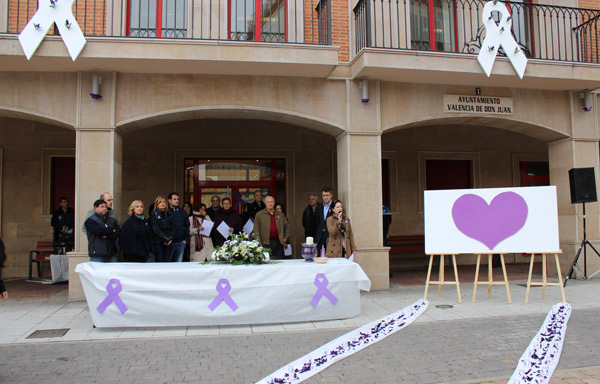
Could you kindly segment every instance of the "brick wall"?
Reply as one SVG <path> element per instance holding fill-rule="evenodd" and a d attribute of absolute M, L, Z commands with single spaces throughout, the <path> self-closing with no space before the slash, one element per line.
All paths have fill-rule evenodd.
<path fill-rule="evenodd" d="M 600 21 L 596 20 L 595 24 L 591 26 L 588 30 L 588 32 L 585 36 L 585 41 L 582 54 L 582 59 L 585 61 L 596 62 L 600 62 L 600 52 L 598 52 L 598 37 L 597 33 L 600 26 Z M 591 9 L 600 10 L 600 0 L 579 0 L 579 7 L 585 9 Z M 587 14 L 583 14 L 583 18 L 579 22 L 584 22 L 592 17 Z"/>
<path fill-rule="evenodd" d="M 326 0 L 331 2 L 331 27 L 332 45 L 340 47 L 338 58 L 339 62 L 348 62 L 350 57 L 349 52 L 349 43 L 350 45 L 348 14 L 349 4 L 348 0 Z M 319 4 L 319 0 L 306 0 L 304 3 L 304 10 L 305 42 L 319 44 L 319 39 L 318 12 L 315 10 Z"/>
<path fill-rule="evenodd" d="M 82 31 L 88 36 L 105 34 L 105 20 L 106 16 L 105 7 L 106 0 L 76 0 L 73 5 L 72 10 Z M 9 6 L 8 33 L 20 33 L 37 10 L 38 4 L 38 0 L 9 0 Z M 52 27 L 48 34 L 54 34 Z"/>

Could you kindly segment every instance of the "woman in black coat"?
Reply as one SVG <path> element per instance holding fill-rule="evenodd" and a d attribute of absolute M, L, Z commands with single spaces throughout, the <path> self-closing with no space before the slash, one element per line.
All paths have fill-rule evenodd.
<path fill-rule="evenodd" d="M 158 196 L 155 200 L 155 208 L 150 218 L 153 232 L 154 232 L 154 250 L 155 262 L 171 262 L 173 254 L 172 242 L 173 244 L 174 227 L 173 223 L 174 215 L 169 212 L 167 201 L 163 196 Z"/>
<path fill-rule="evenodd" d="M 139 200 L 134 200 L 129 207 L 129 217 L 122 226 L 119 240 L 121 250 L 123 250 L 123 258 L 125 262 L 145 262 L 150 259 L 150 255 L 153 250 L 153 232 L 150 223 L 144 216 L 144 207 L 143 202 Z"/>

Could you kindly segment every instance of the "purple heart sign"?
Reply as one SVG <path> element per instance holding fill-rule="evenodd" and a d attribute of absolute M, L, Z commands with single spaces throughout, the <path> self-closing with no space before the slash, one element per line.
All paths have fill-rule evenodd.
<path fill-rule="evenodd" d="M 528 208 L 524 199 L 519 195 L 513 192 L 503 192 L 494 197 L 489 206 L 482 197 L 472 194 L 466 194 L 457 199 L 454 203 L 452 209 L 452 218 L 458 230 L 467 236 L 481 242 L 491 250 L 493 250 L 497 244 L 517 233 L 524 225 L 526 221 L 528 213 Z"/>

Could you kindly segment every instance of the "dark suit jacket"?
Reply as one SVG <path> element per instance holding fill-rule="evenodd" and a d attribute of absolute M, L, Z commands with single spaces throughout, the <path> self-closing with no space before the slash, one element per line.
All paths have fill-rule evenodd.
<path fill-rule="evenodd" d="M 316 210 L 317 214 L 317 228 L 314 241 L 320 246 L 326 244 L 329 235 L 326 223 L 326 219 L 327 218 L 333 215 L 332 206 L 333 208 L 333 200 L 330 204 L 329 210 L 325 219 L 323 213 L 324 207 L 322 203 L 318 203 Z"/>

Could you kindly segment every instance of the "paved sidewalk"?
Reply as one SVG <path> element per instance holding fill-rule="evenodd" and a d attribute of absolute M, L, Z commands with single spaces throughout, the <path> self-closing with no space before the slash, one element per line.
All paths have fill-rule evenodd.
<path fill-rule="evenodd" d="M 66 290 L 47 299 L 9 300 L 0 303 L 0 344 L 82 340 L 173 337 L 271 333 L 276 332 L 288 332 L 325 329 L 340 329 L 355 328 L 394 312 L 423 297 L 425 286 L 407 286 L 393 285 L 389 291 L 362 292 L 361 297 L 362 314 L 353 318 L 342 320 L 256 325 L 187 327 L 125 328 L 93 328 L 90 313 L 86 302 L 68 302 Z M 491 298 L 487 298 L 487 286 L 478 286 L 476 303 L 472 303 L 473 283 L 465 282 L 461 284 L 462 304 L 458 303 L 456 288 L 452 286 L 444 286 L 438 298 L 436 286 L 430 288 L 428 296 L 430 307 L 416 322 L 423 323 L 445 320 L 472 319 L 502 316 L 516 317 L 531 314 L 546 314 L 554 304 L 562 301 L 559 287 L 547 287 L 546 298 L 542 300 L 540 287 L 531 287 L 529 304 L 525 304 L 526 280 L 514 280 L 509 283 L 513 304 L 508 304 L 504 286 L 493 286 Z M 566 296 L 573 309 L 600 308 L 597 293 L 600 289 L 600 279 L 570 280 L 566 288 Z M 67 333 L 61 337 L 27 339 L 35 330 L 68 329 Z M 451 305 L 452 308 L 445 309 L 437 305 Z"/>
<path fill-rule="evenodd" d="M 424 285 L 394 286 L 388 291 L 361 293 L 361 315 L 351 319 L 302 323 L 205 327 L 129 328 L 94 329 L 86 302 L 68 302 L 66 290 L 47 298 L 16 299 L 0 302 L 0 355 L 9 357 L 0 362 L 0 383 L 54 382 L 73 383 L 120 383 L 124 382 L 171 383 L 179 382 L 238 383 L 253 382 L 345 332 L 398 310 L 423 297 Z M 491 299 L 487 297 L 487 287 L 479 285 L 476 303 L 472 303 L 473 282 L 461 282 L 462 304 L 459 304 L 455 287 L 445 286 L 438 298 L 436 286 L 429 290 L 430 308 L 408 328 L 336 364 L 306 383 L 324 383 L 505 383 L 515 369 L 518 359 L 540 327 L 549 309 L 561 300 L 560 287 L 548 287 L 544 301 L 540 287 L 532 288 L 529 304 L 524 304 L 526 279 L 509 282 L 513 303 L 508 305 L 505 287 L 492 286 Z M 600 318 L 600 279 L 570 280 L 566 288 L 567 301 L 574 309 L 569 325 L 564 352 L 551 384 L 577 383 L 600 384 L 600 334 L 597 330 Z M 63 337 L 27 338 L 36 330 L 68 329 Z"/>

